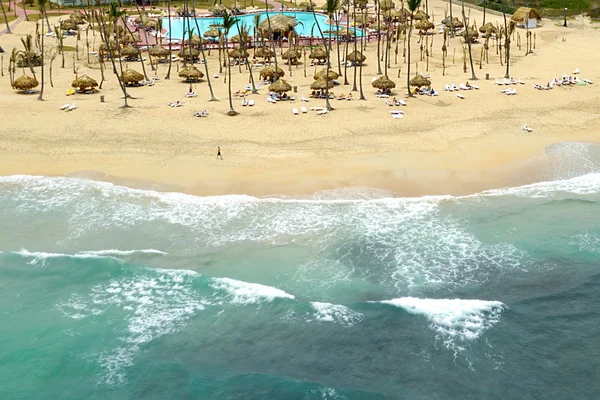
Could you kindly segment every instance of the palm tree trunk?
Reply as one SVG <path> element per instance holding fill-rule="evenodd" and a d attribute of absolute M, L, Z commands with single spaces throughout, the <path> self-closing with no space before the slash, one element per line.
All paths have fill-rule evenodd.
<path fill-rule="evenodd" d="M 29 18 L 27 13 L 25 5 L 24 0 L 22 0 L 21 5 L 22 3 L 22 5 L 21 9 L 22 7 L 25 16 L 25 20 L 29 22 Z"/>
<path fill-rule="evenodd" d="M 144 34 L 144 38 L 146 43 L 146 50 L 147 50 L 150 63 L 151 67 L 151 70 L 154 71 L 154 66 L 152 62 L 152 57 L 150 54 L 150 49 L 148 43 L 148 35 L 143 23 L 142 14 L 138 5 L 137 1 L 134 1 L 137 10 L 141 20 L 142 29 Z M 124 23 L 124 29 L 128 30 L 129 31 L 125 22 Z M 145 69 L 144 67 L 144 69 L 144 74 L 146 78 L 147 80 L 148 78 L 146 74 Z M 142 9 L 145 15 L 145 9 L 143 7 Z M 159 28 L 159 30 L 158 35 L 162 34 L 161 33 Z M 141 51 L 140 54 L 140 59 L 142 58 L 141 55 Z M 142 1 L 142 8 L 143 6 L 144 3 Z M 124 18 L 123 16 L 123 20 L 125 21 Z"/>
<path fill-rule="evenodd" d="M 505 9 L 505 0 L 501 0 L 502 6 L 502 10 L 504 22 L 505 34 L 505 43 L 506 65 L 506 69 L 505 78 L 510 78 L 509 71 L 509 54 L 510 38 L 510 34 L 508 30 Z"/>
<path fill-rule="evenodd" d="M 362 77 L 363 68 L 363 64 L 361 61 L 360 67 L 359 74 L 360 100 L 366 100 L 363 90 Z M 362 55 L 363 47 L 363 40 L 365 32 L 365 19 L 364 8 L 361 8 L 361 20 L 363 28 L 363 34 L 361 35 L 360 44 L 361 53 Z"/>
<path fill-rule="evenodd" d="M 5 9 L 2 1 L 0 1 L 0 7 L 2 8 L 2 12 L 5 20 L 6 26 L 6 31 L 8 34 L 12 34 L 12 32 L 10 28 L 9 22 L 7 18 Z"/>
<path fill-rule="evenodd" d="M 450 37 L 453 38 L 454 36 L 453 16 L 452 9 L 452 0 L 449 0 L 450 18 Z"/>
<path fill-rule="evenodd" d="M 377 58 L 378 70 L 377 75 L 381 75 L 382 74 L 381 65 L 381 56 L 380 52 L 381 42 L 380 21 L 380 0 L 376 0 L 377 26 L 377 41 L 378 39 L 377 48 Z"/>
<path fill-rule="evenodd" d="M 120 76 L 116 71 L 116 67 L 114 59 L 114 53 L 110 50 L 109 43 L 109 38 L 106 26 L 105 20 L 97 14 L 95 14 L 98 24 L 102 30 L 102 34 L 105 45 L 109 51 L 111 62 L 113 67 L 113 71 L 115 72 L 120 87 L 124 95 L 124 107 L 129 107 L 127 101 L 128 96 L 126 90 L 124 82 L 122 80 L 122 71 Z M 120 69 L 122 70 L 122 64 Z M 120 53 L 119 56 L 120 59 Z"/>
<path fill-rule="evenodd" d="M 336 40 L 337 54 L 338 74 L 342 76 L 341 65 L 340 49 L 339 40 L 340 36 L 338 35 L 336 35 Z M 339 28 L 340 25 L 339 14 L 338 17 L 336 21 L 336 26 Z"/>
<path fill-rule="evenodd" d="M 211 97 L 209 101 L 218 101 L 214 94 L 211 81 L 206 57 L 203 43 L 202 42 L 202 35 L 199 28 L 198 22 L 196 18 L 194 18 L 195 24 L 198 31 L 198 34 L 200 38 L 200 49 L 204 64 L 205 68 L 205 72 L 207 79 L 208 84 Z M 195 0 L 193 0 L 192 5 L 193 11 L 195 15 Z"/>
<path fill-rule="evenodd" d="M 471 44 L 471 38 L 469 34 L 467 22 L 464 10 L 464 0 L 462 0 L 462 10 L 463 22 L 465 26 L 465 38 L 467 43 L 469 54 L 470 64 L 472 75 L 471 79 L 473 80 L 477 80 L 475 73 L 473 62 Z"/>
<path fill-rule="evenodd" d="M 148 77 L 145 69 L 145 65 L 140 51 L 140 63 L 142 68 L 143 74 L 146 80 L 148 80 Z M 135 38 L 132 32 L 126 27 L 126 23 L 125 16 L 122 16 L 122 21 L 125 27 L 125 29 L 130 35 L 133 41 Z M 64 64 L 63 67 L 64 69 Z"/>
<path fill-rule="evenodd" d="M 356 59 L 355 57 L 353 76 L 353 86 L 352 91 L 357 91 L 357 66 Z M 357 44 L 356 25 L 355 25 L 353 30 L 354 42 L 354 50 L 356 56 L 357 54 Z M 353 2 L 353 22 L 357 21 L 356 20 L 356 2 Z"/>
<path fill-rule="evenodd" d="M 168 8 L 168 14 L 169 22 L 168 20 L 169 38 L 169 64 L 167 74 L 164 79 L 170 79 L 171 70 L 172 66 L 172 35 L 171 8 L 171 0 L 168 0 L 167 6 Z"/>
<path fill-rule="evenodd" d="M 267 0 L 265 0 L 265 13 L 267 18 L 270 35 L 269 34 L 270 40 L 270 47 L 272 48 L 274 55 L 275 66 L 275 70 L 274 81 L 278 80 L 278 67 L 277 54 L 275 46 L 273 42 L 273 30 L 272 32 L 270 17 L 268 11 L 268 4 Z M 313 13 L 314 15 L 314 11 L 313 9 Z"/>
<path fill-rule="evenodd" d="M 408 35 L 407 42 L 408 40 L 408 55 L 407 76 L 407 81 L 408 95 L 409 97 L 413 97 L 413 96 L 410 89 L 410 79 L 411 75 L 410 71 L 411 61 L 411 47 L 410 38 L 412 33 L 413 23 L 413 19 L 411 14 L 411 16 L 410 25 Z"/>
<path fill-rule="evenodd" d="M 45 35 L 42 32 L 41 39 L 41 81 L 40 92 L 37 100 L 43 101 L 44 82 L 44 39 Z M 39 10 L 44 14 L 45 14 L 45 10 Z"/>
<path fill-rule="evenodd" d="M 345 63 L 344 68 L 344 85 L 349 85 L 349 83 L 347 77 L 347 69 L 348 65 L 347 61 L 348 51 L 348 38 L 349 36 L 346 37 L 345 54 L 344 59 Z M 349 19 L 350 4 L 350 0 L 348 0 L 347 3 L 346 17 L 347 21 L 346 20 L 347 24 L 346 28 L 348 32 L 349 29 Z M 316 18 L 315 16 L 315 20 L 316 22 Z M 313 12 L 314 14 L 314 9 Z"/>
<path fill-rule="evenodd" d="M 226 52 L 227 61 L 228 67 L 228 73 L 229 77 L 228 82 L 228 94 L 229 100 L 230 110 L 227 115 L 233 116 L 237 114 L 233 106 L 232 98 L 231 79 L 231 60 L 227 51 Z M 227 35 L 225 35 L 225 43 L 227 43 Z"/>
<path fill-rule="evenodd" d="M 485 25 L 486 21 L 486 0 L 483 0 L 483 21 L 482 26 Z"/>
<path fill-rule="evenodd" d="M 325 82 L 326 80 L 326 108 L 327 110 L 331 110 L 333 109 L 330 104 L 329 99 L 329 74 L 331 65 L 330 60 L 331 56 L 331 52 L 332 51 L 328 51 L 327 56 L 327 72 Z M 329 49 L 331 50 L 331 41 L 332 29 L 330 29 L 329 32 Z"/>

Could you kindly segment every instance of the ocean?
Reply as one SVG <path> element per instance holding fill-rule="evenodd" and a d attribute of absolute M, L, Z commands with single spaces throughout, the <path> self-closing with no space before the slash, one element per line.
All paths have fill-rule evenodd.
<path fill-rule="evenodd" d="M 600 174 L 596 160 L 578 154 L 578 163 L 555 171 L 555 180 L 459 197 L 445 196 L 405 198 L 381 190 L 357 188 L 320 192 L 310 196 L 259 198 L 241 195 L 206 197 L 132 189 L 98 181 L 64 177 L 16 176 L 0 177 L 0 399 L 416 399 L 597 399 L 600 392 Z M 598 151 L 579 144 L 589 155 Z"/>

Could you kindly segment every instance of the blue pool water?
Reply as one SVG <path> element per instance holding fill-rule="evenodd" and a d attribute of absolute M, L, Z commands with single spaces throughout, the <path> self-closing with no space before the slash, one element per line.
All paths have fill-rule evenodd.
<path fill-rule="evenodd" d="M 277 14 L 281 14 L 295 18 L 299 22 L 294 31 L 303 36 L 310 36 L 312 31 L 313 36 L 319 36 L 319 31 L 315 21 L 315 16 L 309 12 L 284 12 L 282 13 L 270 12 L 269 16 L 273 16 Z M 222 18 L 218 17 L 213 17 L 209 18 L 196 18 L 201 34 L 213 28 L 210 25 L 222 23 Z M 172 38 L 180 40 L 183 36 L 183 18 L 173 18 L 171 22 Z M 254 14 L 247 14 L 238 16 L 240 27 L 243 22 L 252 34 L 254 32 Z M 327 31 L 331 26 L 327 23 L 328 17 L 321 14 L 316 14 L 316 18 L 320 26 L 322 31 Z M 260 13 L 260 23 L 267 19 L 266 13 Z M 190 23 L 196 34 L 196 24 L 192 19 Z M 168 30 L 168 20 L 161 25 Z M 231 36 L 237 34 L 237 28 L 234 27 Z M 361 36 L 361 31 L 357 31 L 357 35 Z"/>

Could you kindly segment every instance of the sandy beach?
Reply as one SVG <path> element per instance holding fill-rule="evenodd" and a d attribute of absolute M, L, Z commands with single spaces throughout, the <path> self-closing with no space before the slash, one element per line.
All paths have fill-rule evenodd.
<path fill-rule="evenodd" d="M 268 103 L 266 87 L 247 98 L 255 100 L 255 107 L 241 107 L 241 99 L 234 96 L 235 118 L 227 115 L 229 107 L 224 73 L 212 81 L 218 102 L 211 102 L 206 81 L 194 84 L 198 98 L 184 99 L 188 86 L 178 75 L 175 63 L 170 81 L 164 79 L 168 66 L 160 64 L 156 74 L 161 78 L 154 87 L 129 88 L 131 108 L 121 108 L 123 102 L 117 79 L 108 66 L 105 81 L 99 94 L 64 96 L 74 78 L 72 52 L 66 52 L 65 68 L 60 68 L 60 56 L 53 62 L 53 88 L 47 78 L 43 103 L 36 96 L 19 94 L 10 87 L 7 67 L 9 54 L 13 47 L 21 48 L 20 38 L 36 30 L 33 22 L 19 22 L 12 35 L 0 35 L 0 46 L 6 51 L 0 81 L 0 175 L 26 174 L 84 176 L 136 187 L 178 191 L 201 195 L 240 193 L 255 195 L 284 194 L 292 195 L 350 186 L 366 186 L 389 190 L 404 196 L 431 194 L 462 194 L 549 178 L 534 167 L 543 163 L 545 146 L 558 142 L 598 142 L 600 68 L 595 53 L 600 33 L 588 18 L 577 17 L 564 29 L 560 23 L 547 20 L 537 29 L 535 53 L 527 55 L 513 41 L 511 49 L 511 75 L 527 82 L 516 87 L 519 95 L 505 96 L 493 80 L 504 76 L 495 47 L 490 46 L 489 63 L 478 69 L 482 40 L 472 46 L 479 89 L 464 92 L 465 100 L 443 90 L 445 84 L 473 83 L 470 72 L 464 73 L 461 38 L 449 40 L 446 76 L 441 76 L 442 34 L 434 35 L 428 72 L 419 54 L 418 34 L 413 34 L 411 75 L 416 71 L 430 74 L 433 88 L 441 93 L 438 97 L 417 96 L 406 100 L 406 67 L 401 48 L 396 65 L 393 46 L 388 76 L 396 83 L 395 96 L 407 101 L 404 119 L 392 119 L 384 99 L 376 98 L 370 79 L 377 76 L 376 41 L 368 42 L 362 81 L 366 100 L 341 101 L 332 100 L 333 111 L 323 116 L 312 112 L 293 116 L 292 108 L 324 106 L 324 100 Z M 316 68 L 300 65 L 289 68 L 283 64 L 286 82 L 298 87 L 297 98 L 308 95 Z M 532 84 L 544 84 L 577 68 L 581 71 L 579 76 L 594 81 L 594 85 L 562 87 L 546 91 L 534 90 Z M 80 46 L 79 61 L 74 61 L 78 75 L 87 74 L 100 82 L 100 70 L 86 66 L 84 46 Z M 248 83 L 248 72 L 236 66 L 232 68 L 232 90 L 243 90 Z M 440 1 L 429 2 L 434 23 L 441 20 L 448 5 Z M 217 51 L 211 51 L 208 64 L 212 75 L 218 73 Z M 69 113 L 59 110 L 61 104 L 76 102 L 79 108 Z M 208 118 L 192 118 L 192 111 L 210 110 Z M 482 13 L 470 9 L 470 18 L 481 25 Z M 348 93 L 352 86 L 333 87 L 334 94 Z M 166 103 L 181 100 L 185 106 L 171 109 Z M 216 160 L 217 145 L 222 148 L 224 160 Z M 501 16 L 488 14 L 487 21 L 500 22 Z M 56 46 L 56 39 L 47 39 L 47 51 Z M 140 63 L 128 62 L 128 66 L 140 71 Z M 74 46 L 75 38 L 67 38 L 64 45 Z M 534 129 L 529 133 L 521 129 L 523 123 Z M 352 84 L 353 68 L 348 68 L 348 79 Z M 524 43 L 526 30 L 517 28 Z M 460 7 L 454 6 L 454 16 L 460 15 Z M 257 82 L 260 68 L 253 69 Z M 332 56 L 333 70 L 339 69 Z"/>

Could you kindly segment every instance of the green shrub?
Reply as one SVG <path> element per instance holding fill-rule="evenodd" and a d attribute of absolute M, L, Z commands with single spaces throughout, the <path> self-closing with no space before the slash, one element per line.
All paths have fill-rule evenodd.
<path fill-rule="evenodd" d="M 562 0 L 542 0 L 539 5 L 539 7 L 546 8 L 558 9 L 562 9 L 566 7 L 571 10 L 586 10 L 590 8 L 590 4 L 588 0 L 564 0 L 564 4 Z"/>
<path fill-rule="evenodd" d="M 600 7 L 598 7 L 591 10 L 587 13 L 588 15 L 591 19 L 600 20 Z"/>

